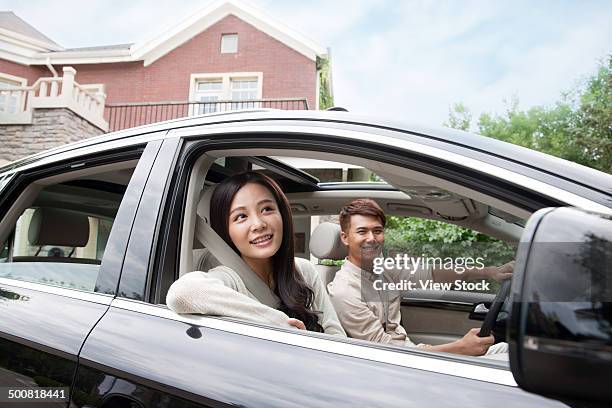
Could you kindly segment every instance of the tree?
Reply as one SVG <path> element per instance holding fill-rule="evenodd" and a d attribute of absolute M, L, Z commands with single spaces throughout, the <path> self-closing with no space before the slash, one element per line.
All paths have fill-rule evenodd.
<path fill-rule="evenodd" d="M 501 114 L 484 113 L 478 118 L 477 129 L 480 134 L 550 154 L 607 172 L 612 172 L 612 54 L 606 63 L 602 63 L 595 74 L 586 81 L 585 85 L 567 93 L 552 107 L 534 107 L 525 111 L 519 110 L 516 96 L 506 102 L 506 111 Z M 390 252 L 444 256 L 484 256 L 490 264 L 500 265 L 514 258 L 514 248 L 501 241 L 472 230 L 440 221 L 408 217 L 404 218 L 389 216 L 387 222 L 385 245 Z M 452 105 L 446 126 L 462 130 L 469 130 L 472 124 L 472 115 L 468 107 L 461 103 Z"/>
<path fill-rule="evenodd" d="M 582 149 L 587 152 L 587 159 L 594 163 L 593 167 L 599 168 L 610 173 L 612 172 L 612 53 L 608 58 L 607 64 L 601 64 L 596 74 L 592 76 L 588 82 L 584 92 L 580 96 L 580 107 L 577 113 L 577 124 L 574 135 Z"/>
<path fill-rule="evenodd" d="M 596 73 L 589 78 L 584 86 L 580 86 L 564 95 L 553 107 L 536 106 L 525 111 L 518 110 L 518 98 L 513 98 L 506 103 L 508 109 L 502 114 L 482 113 L 477 122 L 478 133 L 487 136 L 540 151 L 610 173 L 612 169 L 612 54 L 606 62 L 601 63 Z M 468 109 L 462 104 L 455 104 L 451 109 L 447 126 L 464 130 L 470 129 L 471 117 Z"/>
<path fill-rule="evenodd" d="M 330 61 L 329 57 L 326 58 L 317 56 L 316 63 L 316 67 L 319 83 L 319 109 L 324 110 L 334 106 L 333 97 L 331 87 L 331 76 Z"/>
<path fill-rule="evenodd" d="M 449 117 L 448 122 L 443 123 L 445 126 L 461 130 L 468 131 L 472 120 L 472 116 L 470 110 L 462 103 L 455 103 L 449 110 Z"/>

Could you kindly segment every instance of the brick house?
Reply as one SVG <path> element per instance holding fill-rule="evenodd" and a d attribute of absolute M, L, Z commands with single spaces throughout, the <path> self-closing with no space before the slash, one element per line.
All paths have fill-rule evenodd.
<path fill-rule="evenodd" d="M 71 128 L 81 130 L 92 124 L 91 135 L 177 117 L 222 110 L 259 107 L 287 109 L 319 109 L 320 94 L 331 96 L 331 83 L 328 50 L 239 0 L 216 1 L 157 37 L 139 43 L 66 49 L 59 45 L 11 12 L 0 12 L 0 90 L 0 131 L 0 135 L 27 134 L 30 126 L 49 122 L 47 115 L 64 116 L 63 124 L 75 122 Z M 47 148 L 59 141 L 49 140 L 42 147 Z M 62 112 L 49 112 L 54 109 Z"/>

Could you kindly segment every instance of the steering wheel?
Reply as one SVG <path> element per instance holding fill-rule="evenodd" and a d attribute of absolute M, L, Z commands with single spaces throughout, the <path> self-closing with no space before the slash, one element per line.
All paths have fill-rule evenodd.
<path fill-rule="evenodd" d="M 510 291 L 511 285 L 511 280 L 507 279 L 501 283 L 500 288 L 495 297 L 484 320 L 478 335 L 480 337 L 486 337 L 490 335 L 496 323 L 499 314 L 501 310 L 505 300 L 508 296 Z M 495 342 L 505 341 L 496 337 Z"/>

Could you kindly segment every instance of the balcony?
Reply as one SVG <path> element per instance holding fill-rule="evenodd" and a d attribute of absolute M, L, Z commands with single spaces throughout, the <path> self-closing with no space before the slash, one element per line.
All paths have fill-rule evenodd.
<path fill-rule="evenodd" d="M 105 102 L 105 94 L 95 85 L 81 85 L 75 81 L 76 71 L 70 67 L 63 67 L 63 77 L 51 77 L 39 78 L 32 86 L 16 86 L 0 89 L 0 125 L 32 125 L 33 110 L 37 109 L 64 108 L 69 109 L 105 132 L 108 126 L 103 117 L 103 113 Z"/>
<path fill-rule="evenodd" d="M 293 98 L 279 99 L 234 100 L 207 102 L 167 102 L 137 103 L 105 104 L 105 116 L 108 122 L 110 132 L 157 122 L 209 113 L 232 111 L 246 109 L 266 108 L 288 110 L 309 110 L 307 99 Z"/>

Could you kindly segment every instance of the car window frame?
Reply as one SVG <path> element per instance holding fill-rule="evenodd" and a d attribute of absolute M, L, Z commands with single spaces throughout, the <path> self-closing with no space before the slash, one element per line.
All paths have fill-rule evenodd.
<path fill-rule="evenodd" d="M 212 150 L 237 149 L 243 149 L 252 147 L 265 148 L 279 148 L 279 143 L 288 145 L 282 148 L 291 149 L 299 148 L 290 144 L 296 142 L 288 138 L 281 138 L 284 136 L 283 132 L 276 132 L 276 137 L 271 140 L 262 140 L 261 137 L 256 140 L 245 138 L 234 138 L 228 137 L 221 140 L 208 138 L 206 134 L 200 137 L 205 140 L 198 141 L 197 137 L 184 138 L 189 141 L 184 145 L 181 159 L 179 161 L 180 168 L 176 170 L 176 174 L 181 174 L 183 181 L 180 182 L 174 181 L 175 185 L 172 190 L 176 190 L 177 185 L 185 186 L 186 179 L 192 168 L 186 169 L 185 164 L 189 161 L 188 156 L 192 157 L 195 156 L 199 157 L 206 151 Z M 533 199 L 531 198 L 522 203 L 522 207 L 532 212 L 543 207 L 559 205 L 564 205 L 552 197 L 546 197 L 544 202 L 540 202 L 538 206 L 530 208 L 527 203 L 533 204 Z M 364 154 L 362 149 L 357 150 L 349 148 L 345 146 L 334 146 L 334 148 L 338 148 L 345 151 L 345 154 L 356 156 L 367 156 L 371 159 L 371 156 Z M 178 258 L 173 262 L 160 261 L 164 266 L 167 274 L 169 270 L 177 271 L 179 267 L 178 262 Z M 157 292 L 149 294 L 149 298 L 155 303 L 160 303 L 159 293 Z M 310 150 L 322 151 L 320 143 L 312 141 Z M 472 185 L 467 186 L 477 191 L 482 191 Z M 411 168 L 404 163 L 399 163 L 401 167 Z M 185 204 L 185 194 L 181 198 L 181 202 Z M 478 179 L 478 186 L 482 186 L 482 180 Z M 521 203 L 514 202 L 511 204 L 519 206 Z M 529 192 L 534 194 L 539 192 L 528 190 Z M 454 183 L 458 180 L 448 180 Z M 250 136 L 249 131 L 244 133 Z M 185 133 L 184 129 L 179 133 Z M 197 133 L 197 131 L 193 131 L 189 133 Z M 388 162 L 388 156 L 384 157 Z M 192 147 L 199 144 L 199 147 Z M 308 143 L 304 141 L 303 145 Z M 207 145 L 204 148 L 202 144 Z M 448 177 L 444 177 L 447 181 Z"/>
<path fill-rule="evenodd" d="M 519 187 L 525 196 L 522 206 L 545 200 L 552 206 L 563 206 L 570 205 L 612 215 L 612 196 L 602 191 L 607 186 L 599 184 L 588 187 L 578 182 L 572 182 L 562 174 L 557 174 L 519 160 L 536 152 L 508 144 L 523 154 L 520 158 L 502 155 L 481 149 L 476 144 L 468 145 L 423 133 L 362 123 L 335 121 L 323 121 L 314 124 L 308 120 L 293 120 L 289 121 L 271 120 L 255 122 L 247 127 L 240 123 L 224 123 L 220 125 L 202 125 L 171 130 L 168 136 L 188 139 L 209 138 L 213 140 L 222 134 L 227 140 L 238 135 L 246 134 L 250 137 L 263 140 L 269 134 L 283 134 L 286 140 L 301 140 L 305 142 L 329 138 L 344 139 L 343 143 L 351 143 L 356 152 L 367 146 L 384 151 L 402 150 L 402 156 L 388 158 L 400 162 L 399 166 L 437 176 L 439 164 L 444 167 L 443 178 L 507 202 L 514 202 L 512 190 Z M 456 175 L 467 169 L 472 174 L 483 176 L 487 179 L 463 180 Z M 512 188 L 501 191 L 490 180 L 496 180 Z M 606 174 L 584 167 L 585 172 L 594 172 L 601 175 L 599 182 Z M 385 154 L 372 159 L 388 161 Z M 483 146 L 488 143 L 488 138 L 481 136 Z M 564 160 L 550 156 L 551 160 L 556 162 Z M 580 165 L 567 161 L 572 168 Z M 450 129 L 440 129 L 442 135 Z M 531 213 L 542 206 L 532 207 Z M 400 164 L 407 160 L 409 165 Z M 370 156 L 368 151 L 365 156 Z"/>
<path fill-rule="evenodd" d="M 183 208 L 187 194 L 186 187 L 189 181 L 193 163 L 207 151 L 258 148 L 324 151 L 332 151 L 357 157 L 368 157 L 374 160 L 382 160 L 409 169 L 426 172 L 434 167 L 434 175 L 464 186 L 462 175 L 467 172 L 471 174 L 473 179 L 466 187 L 478 191 L 483 191 L 483 184 L 490 188 L 483 193 L 506 202 L 506 197 L 497 194 L 500 183 L 509 186 L 515 198 L 517 188 L 525 194 L 522 201 L 511 200 L 511 204 L 532 212 L 542 207 L 566 205 L 557 198 L 523 186 L 518 186 L 509 181 L 500 178 L 498 174 L 486 174 L 489 185 L 482 180 L 482 175 L 473 168 L 456 163 L 446 170 L 447 162 L 440 158 L 432 161 L 431 157 L 405 148 L 368 141 L 355 140 L 348 144 L 336 135 L 327 133 L 325 128 L 318 129 L 317 135 L 292 133 L 288 134 L 279 129 L 272 129 L 267 133 L 244 128 L 240 131 L 232 131 L 226 135 L 223 129 L 216 128 L 209 131 L 201 131 L 205 127 L 170 130 L 169 137 L 181 137 L 184 141 L 174 174 L 167 190 L 173 193 L 173 198 L 166 198 L 166 207 L 161 209 L 162 214 L 157 221 L 165 226 L 160 231 L 150 274 L 156 275 L 157 282 L 164 281 L 160 276 L 170 274 L 174 276 L 171 282 L 178 278 L 179 260 L 180 231 L 183 225 Z M 161 297 L 166 294 L 168 287 L 158 286 L 151 286 L 148 296 L 149 301 L 146 305 L 139 302 L 122 303 L 126 308 L 128 304 L 136 308 L 151 306 L 166 316 L 174 316 L 167 309 Z M 246 333 L 253 324 L 220 317 L 202 317 L 206 319 L 237 324 Z M 292 336 L 316 337 L 316 333 L 287 333 Z M 457 357 L 436 355 L 432 357 L 456 361 Z M 369 343 L 360 347 L 368 349 L 381 346 Z M 498 371 L 502 368 L 493 364 L 481 363 Z M 260 325 L 255 325 L 277 333 L 278 329 Z M 594 205 L 601 205 L 587 198 L 577 196 Z M 419 350 L 400 350 L 406 352 L 420 353 Z M 183 206 L 169 206 L 169 203 L 181 203 Z M 401 349 L 390 346 L 383 346 L 397 351 Z M 342 342 L 323 334 L 332 341 Z M 179 321 L 183 316 L 174 315 Z M 510 372 L 506 366 L 503 371 Z"/>
<path fill-rule="evenodd" d="M 161 225 L 158 221 L 160 214 L 160 209 L 164 207 L 169 196 L 170 181 L 180 149 L 182 140 L 175 138 L 162 140 L 160 147 L 145 183 L 142 187 L 142 198 L 135 214 L 129 239 L 127 243 L 117 290 L 117 296 L 121 298 L 149 302 L 152 287 L 159 284 L 156 279 L 156 275 L 151 273 L 153 259 Z"/>
<path fill-rule="evenodd" d="M 78 152 L 69 159 L 40 166 L 29 166 L 24 170 L 16 168 L 0 199 L 0 209 L 4 214 L 16 204 L 22 195 L 32 183 L 45 178 L 67 174 L 79 170 L 98 167 L 104 165 L 129 161 L 137 159 L 138 163 L 123 197 L 112 229 L 107 242 L 107 246 L 101 262 L 94 291 L 86 291 L 42 283 L 30 282 L 17 279 L 3 278 L 19 286 L 25 285 L 38 288 L 48 287 L 47 293 L 61 288 L 61 292 L 72 291 L 95 295 L 114 296 L 117 290 L 122 265 L 127 246 L 127 237 L 117 228 L 128 225 L 130 230 L 140 199 L 139 193 L 136 200 L 130 200 L 142 187 L 148 176 L 155 156 L 162 141 L 152 141 L 148 143 L 132 145 L 96 154 L 78 155 Z"/>

